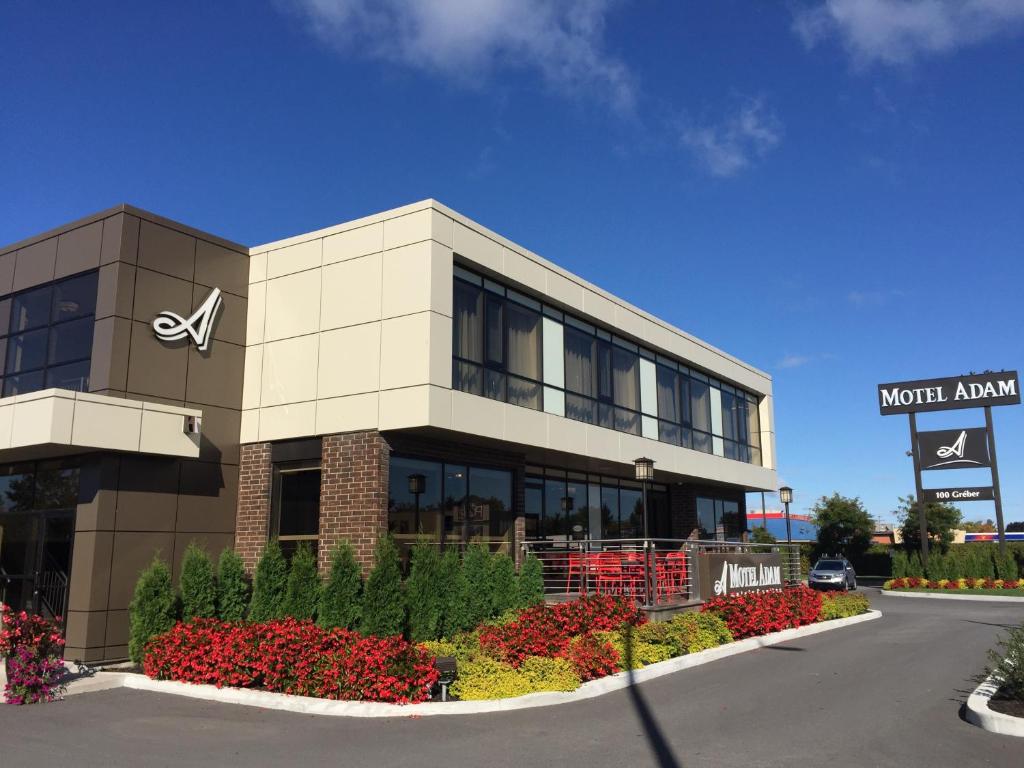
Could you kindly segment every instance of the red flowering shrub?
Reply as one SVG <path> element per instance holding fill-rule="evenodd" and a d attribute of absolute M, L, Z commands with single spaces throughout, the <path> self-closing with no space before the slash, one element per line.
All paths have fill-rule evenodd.
<path fill-rule="evenodd" d="M 713 611 L 721 616 L 735 639 L 755 636 L 812 623 L 818 620 L 821 610 L 821 597 L 814 591 L 802 586 L 783 590 L 757 591 L 730 595 L 709 600 L 702 607 L 701 611 Z"/>
<path fill-rule="evenodd" d="M 958 580 L 949 580 L 943 588 L 947 590 L 960 590 L 960 584 Z"/>
<path fill-rule="evenodd" d="M 1003 589 L 1018 589 L 1022 587 L 1022 582 L 1015 580 L 1005 580 L 1003 584 Z"/>
<path fill-rule="evenodd" d="M 41 616 L 29 614 L 25 611 L 16 612 L 7 605 L 0 604 L 0 660 L 6 658 L 8 678 L 4 691 L 6 702 L 10 704 L 28 704 L 52 701 L 63 693 L 64 687 L 60 681 L 65 671 L 62 656 L 65 643 L 60 631 L 60 619 L 48 620 Z"/>
<path fill-rule="evenodd" d="M 645 622 L 646 618 L 632 602 L 619 597 L 598 595 L 552 606 L 542 604 L 521 612 L 515 620 L 500 626 L 486 625 L 479 630 L 480 648 L 488 655 L 517 667 L 529 656 L 555 657 L 563 654 L 573 637 L 596 631 L 608 631 L 617 629 L 627 624 L 636 626 Z"/>
<path fill-rule="evenodd" d="M 585 682 L 603 677 L 620 671 L 619 663 L 620 659 L 618 653 L 610 642 L 598 638 L 592 632 L 572 638 L 564 649 L 559 655 L 572 663 L 581 681 Z"/>
<path fill-rule="evenodd" d="M 376 638 L 341 629 L 325 630 L 312 623 L 289 618 L 265 623 L 230 623 L 203 618 L 177 625 L 170 631 L 153 639 L 146 647 L 143 665 L 145 673 L 152 678 L 247 688 L 333 699 L 380 701 L 403 704 L 426 700 L 438 678 L 432 655 L 424 650 L 410 645 L 399 637 Z"/>

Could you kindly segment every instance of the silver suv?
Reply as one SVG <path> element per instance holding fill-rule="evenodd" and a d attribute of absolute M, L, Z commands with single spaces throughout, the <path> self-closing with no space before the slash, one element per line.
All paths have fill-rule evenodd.
<path fill-rule="evenodd" d="M 810 571 L 807 585 L 813 589 L 839 589 L 846 591 L 857 588 L 855 571 L 849 561 L 841 557 L 821 558 Z"/>

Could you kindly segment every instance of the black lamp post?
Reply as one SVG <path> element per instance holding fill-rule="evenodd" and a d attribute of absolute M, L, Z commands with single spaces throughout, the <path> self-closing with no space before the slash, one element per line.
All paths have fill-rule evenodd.
<path fill-rule="evenodd" d="M 414 533 L 420 534 L 420 495 L 425 492 L 425 485 L 426 479 L 423 474 L 416 473 L 408 476 L 408 489 L 410 493 L 414 495 L 415 503 L 414 526 Z"/>
<path fill-rule="evenodd" d="M 791 533 L 790 504 L 793 498 L 793 488 L 786 486 L 779 488 L 779 496 L 780 500 L 785 506 L 787 540 L 787 544 L 792 544 Z"/>
<path fill-rule="evenodd" d="M 635 479 L 641 482 L 642 488 L 642 509 L 643 531 L 644 565 L 645 602 L 650 603 L 651 592 L 649 542 L 647 488 L 648 483 L 653 479 L 654 472 L 653 467 L 655 462 L 648 458 L 642 457 L 634 460 L 635 472 Z M 653 599 L 656 600 L 656 593 Z"/>
<path fill-rule="evenodd" d="M 574 498 L 567 495 L 560 498 L 560 503 L 561 511 L 566 523 L 566 531 L 570 533 L 569 520 L 570 516 L 574 509 Z"/>

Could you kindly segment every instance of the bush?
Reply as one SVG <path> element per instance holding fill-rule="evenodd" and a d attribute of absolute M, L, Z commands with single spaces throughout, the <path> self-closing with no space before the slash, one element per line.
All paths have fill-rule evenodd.
<path fill-rule="evenodd" d="M 249 614 L 249 620 L 263 622 L 284 617 L 284 606 L 288 577 L 288 566 L 277 540 L 272 538 L 267 544 L 256 568 Z"/>
<path fill-rule="evenodd" d="M 221 552 L 218 563 L 217 594 L 217 616 L 224 621 L 240 621 L 244 619 L 250 596 L 249 585 L 241 558 L 232 548 L 228 547 Z"/>
<path fill-rule="evenodd" d="M 300 620 L 313 618 L 318 604 L 321 585 L 318 573 L 316 557 L 308 545 L 303 542 L 298 547 L 293 555 L 287 581 L 285 596 L 282 609 L 284 614 Z"/>
<path fill-rule="evenodd" d="M 381 637 L 402 635 L 405 625 L 405 604 L 403 596 L 398 551 L 391 537 L 386 534 L 379 539 L 375 555 L 375 564 L 365 584 L 361 630 L 365 634 Z"/>
<path fill-rule="evenodd" d="M 581 681 L 585 682 L 616 673 L 620 670 L 620 658 L 612 644 L 593 633 L 589 633 L 572 638 L 567 646 L 559 655 L 571 662 Z"/>
<path fill-rule="evenodd" d="M 437 548 L 432 543 L 422 542 L 414 545 L 411 552 L 410 570 L 405 589 L 408 613 L 409 638 L 413 643 L 436 639 L 440 636 L 444 599 L 441 570 L 441 562 Z"/>
<path fill-rule="evenodd" d="M 132 661 L 139 663 L 142 659 L 146 643 L 153 637 L 169 630 L 174 626 L 177 616 L 177 603 L 172 585 L 171 572 L 167 565 L 158 558 L 154 558 L 150 566 L 140 574 L 129 609 L 129 655 Z"/>
<path fill-rule="evenodd" d="M 897 549 L 892 552 L 892 574 L 894 578 L 902 578 L 907 576 L 908 564 L 908 559 L 906 553 L 901 549 Z"/>
<path fill-rule="evenodd" d="M 216 602 L 217 594 L 213 566 L 208 554 L 197 543 L 193 542 L 187 546 L 183 557 L 180 581 L 181 608 L 183 619 L 216 617 Z"/>
<path fill-rule="evenodd" d="M 1011 552 L 1007 551 L 1005 555 L 999 555 L 998 552 L 995 556 L 995 569 L 997 578 L 1005 580 L 1018 580 L 1019 573 L 1015 558 Z"/>
<path fill-rule="evenodd" d="M 802 586 L 783 590 L 751 592 L 724 596 L 707 601 L 702 607 L 701 611 L 717 613 L 725 622 L 733 638 L 737 639 L 765 634 L 811 623 L 817 620 L 821 610 L 821 594 Z"/>
<path fill-rule="evenodd" d="M 399 637 L 362 637 L 357 633 L 342 629 L 325 630 L 308 621 L 288 618 L 265 623 L 229 623 L 206 619 L 179 625 L 150 642 L 143 664 L 145 673 L 152 678 L 248 688 L 258 687 L 269 691 L 331 699 L 378 701 L 403 704 L 422 701 L 428 698 L 438 676 L 432 657 L 423 649 L 412 646 Z"/>
<path fill-rule="evenodd" d="M 62 656 L 65 642 L 60 631 L 59 620 L 53 621 L 22 611 L 15 613 L 9 606 L 0 604 L 0 661 L 6 658 L 8 677 L 4 690 L 5 700 L 8 704 L 22 705 L 53 701 L 63 695 L 64 687 L 61 681 L 65 671 Z"/>
<path fill-rule="evenodd" d="M 528 554 L 522 562 L 518 576 L 517 584 L 518 598 L 516 608 L 528 608 L 543 602 L 544 598 L 544 589 L 542 565 L 540 560 L 533 554 Z"/>
<path fill-rule="evenodd" d="M 865 613 L 871 608 L 868 599 L 864 594 L 848 593 L 829 593 L 823 596 L 819 621 L 824 621 L 849 617 Z"/>
<path fill-rule="evenodd" d="M 581 681 L 569 659 L 558 658 L 528 657 L 518 669 L 489 657 L 482 656 L 464 664 L 460 663 L 457 679 L 451 687 L 451 693 L 462 700 L 483 700 L 515 697 L 543 691 L 572 691 L 579 687 Z"/>
<path fill-rule="evenodd" d="M 462 571 L 465 582 L 465 610 L 466 628 L 476 627 L 491 617 L 491 613 L 494 602 L 490 589 L 491 585 L 490 570 L 490 556 L 486 548 L 479 544 L 472 544 L 465 550 L 462 566 Z"/>
<path fill-rule="evenodd" d="M 490 616 L 498 616 L 509 610 L 518 607 L 518 586 L 514 562 L 507 554 L 498 553 L 491 556 L 489 566 L 489 591 L 491 598 Z"/>
<path fill-rule="evenodd" d="M 330 569 L 326 583 L 321 590 L 316 622 L 322 627 L 354 629 L 359 625 L 361 619 L 363 582 L 360 568 L 355 559 L 351 545 L 347 542 L 341 542 L 332 550 Z"/>
<path fill-rule="evenodd" d="M 580 686 L 581 680 L 573 666 L 572 662 L 567 659 L 559 658 L 530 657 L 525 659 L 519 671 L 526 679 L 532 692 L 555 691 L 572 691 Z"/>
<path fill-rule="evenodd" d="M 908 555 L 907 577 L 923 578 L 925 575 L 919 552 L 915 551 Z"/>
<path fill-rule="evenodd" d="M 1024 625 L 1010 629 L 1008 635 L 998 641 L 998 647 L 1003 651 L 989 650 L 989 657 L 992 666 L 986 669 L 986 674 L 990 674 L 999 688 L 1000 695 L 1011 700 L 1024 701 Z"/>
<path fill-rule="evenodd" d="M 719 616 L 713 613 L 686 612 L 675 616 L 665 624 L 675 655 L 694 653 L 716 647 L 733 641 L 733 637 L 725 621 Z M 641 628 L 641 632 L 646 629 L 648 625 Z"/>
<path fill-rule="evenodd" d="M 486 624 L 479 629 L 480 648 L 484 652 L 517 668 L 527 656 L 555 657 L 563 654 L 574 637 L 592 632 L 617 630 L 626 625 L 639 625 L 646 621 L 632 602 L 612 596 L 600 595 L 551 606 L 542 604 L 523 611 L 515 620 L 504 624 Z"/>
<path fill-rule="evenodd" d="M 441 631 L 445 637 L 451 637 L 460 632 L 476 628 L 471 623 L 468 609 L 469 589 L 464 572 L 462 559 L 456 549 L 450 548 L 445 551 L 440 564 L 440 584 L 442 604 Z"/>
<path fill-rule="evenodd" d="M 677 655 L 671 645 L 647 641 L 641 638 L 641 631 L 655 625 L 651 624 L 639 628 L 635 631 L 630 628 L 622 631 L 594 633 L 597 639 L 609 643 L 614 649 L 619 659 L 619 666 L 624 670 L 631 670 L 640 669 L 650 664 L 660 662 Z"/>

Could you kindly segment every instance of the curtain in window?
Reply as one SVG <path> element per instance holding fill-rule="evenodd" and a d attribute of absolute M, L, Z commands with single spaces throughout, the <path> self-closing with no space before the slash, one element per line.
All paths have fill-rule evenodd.
<path fill-rule="evenodd" d="M 616 405 L 638 411 L 640 406 L 639 393 L 639 359 L 638 354 L 615 347 L 612 354 L 612 368 L 614 401 Z"/>
<path fill-rule="evenodd" d="M 677 372 L 659 365 L 657 371 L 657 394 L 658 414 L 659 418 L 676 423 L 680 422 L 681 417 L 677 384 L 678 376 Z"/>
<path fill-rule="evenodd" d="M 592 397 L 595 396 L 593 384 L 594 380 L 594 339 L 566 326 L 564 335 L 565 357 L 565 386 L 568 391 Z"/>
<path fill-rule="evenodd" d="M 509 302 L 506 306 L 508 333 L 507 370 L 511 373 L 535 380 L 541 379 L 541 321 L 538 313 Z"/>
<path fill-rule="evenodd" d="M 483 362 L 482 312 L 482 292 L 480 288 L 455 280 L 454 293 L 454 355 L 477 362 Z"/>
<path fill-rule="evenodd" d="M 690 384 L 692 412 L 693 428 L 705 432 L 711 433 L 710 398 L 709 386 L 702 382 L 691 379 Z"/>

